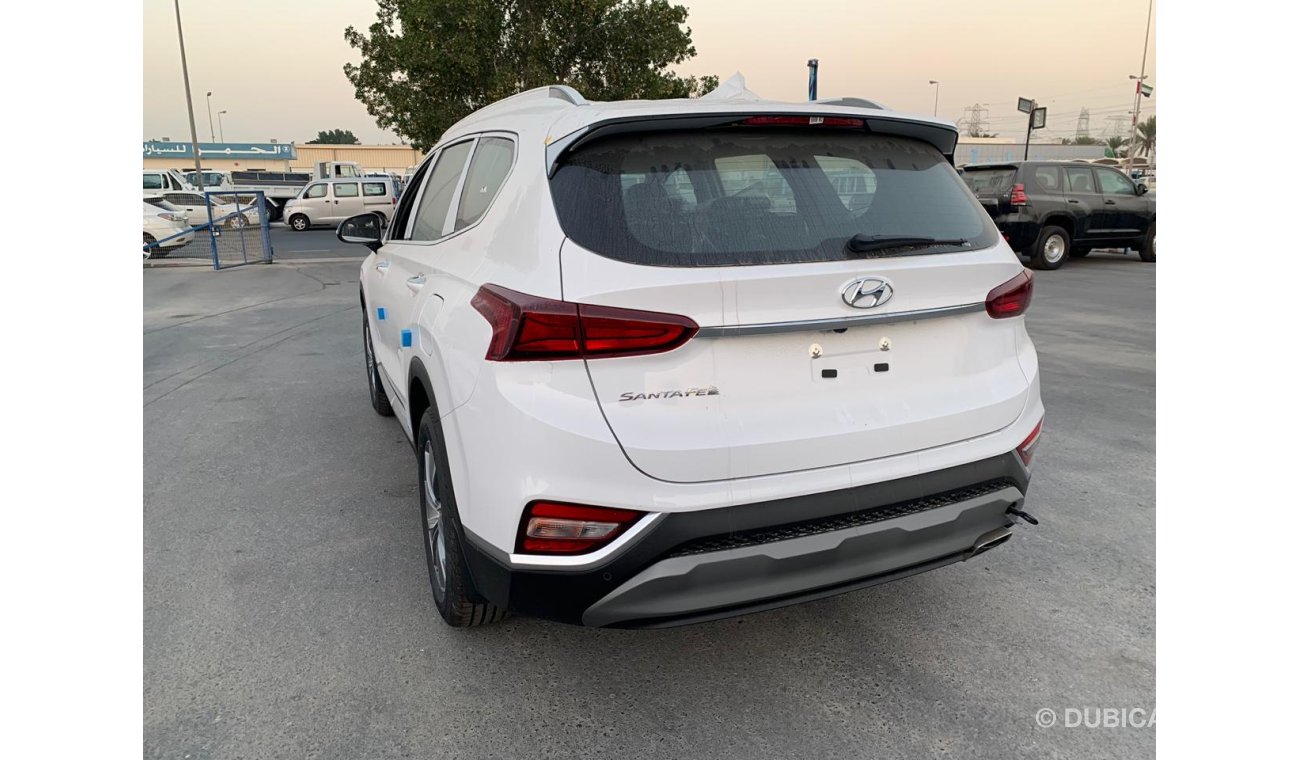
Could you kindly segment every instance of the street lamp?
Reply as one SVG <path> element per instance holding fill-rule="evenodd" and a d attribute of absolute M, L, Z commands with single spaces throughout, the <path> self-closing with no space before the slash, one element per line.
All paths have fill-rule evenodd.
<path fill-rule="evenodd" d="M 939 98 L 939 86 L 940 82 L 936 80 L 929 80 L 929 84 L 934 85 L 935 87 L 935 94 L 934 117 L 937 118 L 937 110 Z"/>
<path fill-rule="evenodd" d="M 220 131 L 221 141 L 224 144 L 224 128 L 223 121 L 221 117 L 229 111 L 226 110 L 222 110 L 218 112 L 218 123 Z"/>
<path fill-rule="evenodd" d="M 215 142 L 216 138 L 212 122 L 211 99 L 212 93 L 210 90 L 207 94 L 207 110 L 209 118 L 210 134 L 211 140 Z"/>

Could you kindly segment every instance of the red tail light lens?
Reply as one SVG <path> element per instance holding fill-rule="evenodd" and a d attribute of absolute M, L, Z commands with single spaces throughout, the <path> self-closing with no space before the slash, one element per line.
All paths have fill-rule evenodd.
<path fill-rule="evenodd" d="M 523 553 L 552 554 L 575 554 L 588 552 L 607 544 L 644 516 L 644 512 L 632 510 L 586 506 L 554 502 L 538 501 L 529 504 L 524 512 L 516 549 Z"/>
<path fill-rule="evenodd" d="M 572 303 L 533 296 L 490 284 L 481 287 L 471 302 L 492 326 L 492 336 L 485 359 L 498 361 L 552 360 L 642 355 L 670 351 L 687 342 L 698 330 L 698 324 L 686 317 L 661 313 Z"/>
<path fill-rule="evenodd" d="M 745 126 L 813 126 L 836 127 L 862 127 L 864 123 L 862 119 L 843 117 L 797 116 L 772 116 L 755 116 L 744 119 L 740 123 Z"/>
<path fill-rule="evenodd" d="M 1014 206 L 1019 206 L 1028 205 L 1028 200 L 1025 192 L 1025 188 L 1024 184 L 1015 184 L 1012 191 L 1010 199 L 1010 204 Z"/>
<path fill-rule="evenodd" d="M 1030 270 L 1023 270 L 1020 274 L 990 291 L 985 302 L 987 314 L 996 319 L 1015 317 L 1024 314 L 1029 307 L 1033 292 L 1033 278 Z"/>
<path fill-rule="evenodd" d="M 1040 439 L 1044 420 L 1041 419 L 1027 438 L 1017 447 L 1016 452 L 1027 468 L 1030 466 L 1033 458 L 1034 450 Z"/>

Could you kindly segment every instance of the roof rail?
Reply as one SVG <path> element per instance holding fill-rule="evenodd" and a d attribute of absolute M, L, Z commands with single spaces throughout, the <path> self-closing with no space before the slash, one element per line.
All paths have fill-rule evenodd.
<path fill-rule="evenodd" d="M 566 100 L 574 105 L 583 106 L 588 105 L 591 103 L 572 87 L 565 85 L 551 85 L 549 88 L 549 97 Z"/>
<path fill-rule="evenodd" d="M 884 110 L 883 106 L 875 102 L 861 98 L 853 97 L 844 97 L 842 98 L 825 99 L 816 101 L 817 103 L 827 105 L 833 105 Z"/>

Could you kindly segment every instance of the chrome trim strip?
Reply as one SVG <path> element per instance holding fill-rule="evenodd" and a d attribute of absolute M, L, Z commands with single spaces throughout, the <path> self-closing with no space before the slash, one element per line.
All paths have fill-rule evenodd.
<path fill-rule="evenodd" d="M 666 517 L 666 513 L 651 513 L 639 521 L 608 545 L 590 554 L 568 555 L 538 555 L 510 553 L 507 558 L 509 569 L 537 569 L 561 571 L 565 570 L 574 571 L 583 570 L 603 563 L 614 555 L 621 553 L 635 538 L 656 525 Z"/>
<path fill-rule="evenodd" d="M 986 307 L 982 302 L 955 306 L 930 309 L 814 320 L 727 326 L 703 327 L 698 330 L 697 337 L 726 337 L 797 332 L 837 330 L 860 326 L 917 321 L 983 311 Z"/>

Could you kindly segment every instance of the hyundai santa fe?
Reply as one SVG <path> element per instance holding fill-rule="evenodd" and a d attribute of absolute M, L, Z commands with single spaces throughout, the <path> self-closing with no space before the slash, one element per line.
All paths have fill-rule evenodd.
<path fill-rule="evenodd" d="M 900 114 L 859 99 L 790 103 L 730 98 L 596 103 L 561 85 L 525 92 L 484 108 L 451 127 L 417 170 L 389 225 L 368 213 L 344 221 L 337 235 L 373 249 L 360 269 L 364 351 L 371 404 L 381 415 L 395 415 L 415 450 L 423 541 L 435 606 L 451 626 L 478 625 L 514 612 L 587 626 L 660 627 L 714 619 L 830 596 L 964 560 L 1007 541 L 1024 512 L 1030 464 L 1043 422 L 1037 358 L 1024 324 L 1034 282 L 951 164 L 958 133 L 951 124 Z"/>

